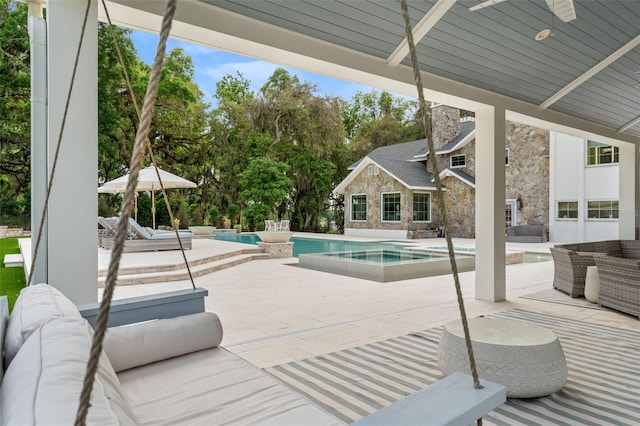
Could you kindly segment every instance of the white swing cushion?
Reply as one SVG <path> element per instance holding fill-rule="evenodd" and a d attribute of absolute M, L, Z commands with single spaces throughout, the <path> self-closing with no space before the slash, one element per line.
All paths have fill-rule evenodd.
<path fill-rule="evenodd" d="M 195 314 L 172 318 L 163 319 L 131 325 L 110 328 L 106 334 L 103 346 L 113 368 L 117 372 L 190 353 L 216 347 L 220 344 L 223 334 L 222 326 L 217 315 L 209 311 Z"/>
<path fill-rule="evenodd" d="M 57 289 L 49 285 L 42 283 L 29 286 L 22 289 L 9 318 L 4 344 L 5 353 L 4 358 L 5 366 L 8 366 L 27 338 L 45 321 L 53 317 L 63 317 L 82 318 L 76 306 Z"/>
<path fill-rule="evenodd" d="M 52 318 L 35 330 L 25 342 L 6 372 L 2 388 L 2 424 L 29 425 L 45 424 L 58 425 L 69 425 L 74 423 L 79 403 L 79 398 L 89 357 L 93 330 L 86 320 L 74 318 Z M 103 351 L 100 359 L 91 397 L 91 406 L 88 413 L 87 424 L 104 425 L 133 425 L 139 423 L 125 399 L 118 379 L 109 361 Z"/>

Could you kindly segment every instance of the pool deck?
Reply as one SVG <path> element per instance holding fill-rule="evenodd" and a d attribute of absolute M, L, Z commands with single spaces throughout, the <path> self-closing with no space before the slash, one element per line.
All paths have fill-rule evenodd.
<path fill-rule="evenodd" d="M 195 284 L 210 291 L 205 301 L 206 309 L 219 315 L 224 327 L 223 345 L 258 367 L 267 367 L 369 343 L 440 325 L 459 318 L 452 275 L 447 275 L 383 283 L 299 268 L 295 258 L 253 261 L 197 278 Z M 550 289 L 553 276 L 553 261 L 511 265 L 506 267 L 507 287 L 507 301 L 498 303 L 474 300 L 474 272 L 461 273 L 460 277 L 467 313 L 471 317 L 517 308 L 628 329 L 640 330 L 640 322 L 637 318 L 613 311 L 584 308 L 520 298 L 519 296 Z M 188 280 L 166 283 L 121 286 L 116 288 L 115 297 L 122 298 L 190 288 Z M 125 253 L 122 264 L 127 267 L 182 262 L 180 251 L 153 253 Z M 206 239 L 193 240 L 193 249 L 187 252 L 187 259 L 192 260 L 237 249 L 247 245 Z M 527 244 L 507 243 L 507 249 L 546 253 L 554 243 Z M 445 246 L 444 238 L 421 240 L 407 240 L 407 244 Z M 99 250 L 99 268 L 106 269 L 110 252 Z M 461 247 L 474 247 L 474 240 L 454 239 L 454 245 Z M 345 238 L 341 236 L 309 234 L 315 238 Z M 377 239 L 357 238 L 361 241 L 381 241 Z"/>

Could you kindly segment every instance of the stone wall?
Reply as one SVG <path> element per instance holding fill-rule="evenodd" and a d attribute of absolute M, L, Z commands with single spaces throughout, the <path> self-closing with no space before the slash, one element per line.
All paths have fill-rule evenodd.
<path fill-rule="evenodd" d="M 466 167 L 458 169 L 465 171 L 473 176 L 475 173 L 475 140 L 466 145 L 462 148 L 450 154 L 442 155 L 437 156 L 437 161 L 439 172 L 447 168 L 450 168 L 450 159 L 452 155 L 457 155 L 466 154 Z M 430 170 L 430 167 L 427 169 Z"/>
<path fill-rule="evenodd" d="M 436 150 L 457 136 L 460 132 L 460 113 L 459 109 L 443 105 L 436 105 L 431 107 L 432 115 L 432 131 L 434 139 L 434 145 Z"/>
<path fill-rule="evenodd" d="M 505 199 L 516 199 L 520 193 L 523 204 L 522 210 L 516 212 L 516 221 L 518 225 L 529 224 L 548 225 L 549 211 L 549 131 L 518 123 L 506 122 L 506 145 L 510 153 L 509 164 L 506 168 L 505 177 L 506 182 Z"/>
<path fill-rule="evenodd" d="M 448 177 L 443 180 L 443 184 L 447 187 L 444 193 L 449 225 L 449 233 L 452 237 L 467 238 L 475 238 L 475 189 L 462 181 L 455 177 Z M 434 198 L 434 206 L 438 205 Z"/>
<path fill-rule="evenodd" d="M 345 189 L 345 227 L 359 229 L 408 229 L 408 225 L 412 218 L 412 192 L 381 169 L 378 174 L 368 175 L 368 171 L 366 167 Z M 389 192 L 400 192 L 401 196 L 401 218 L 400 222 L 382 222 L 381 209 L 382 193 L 387 193 Z M 351 194 L 367 194 L 367 222 L 351 221 Z"/>

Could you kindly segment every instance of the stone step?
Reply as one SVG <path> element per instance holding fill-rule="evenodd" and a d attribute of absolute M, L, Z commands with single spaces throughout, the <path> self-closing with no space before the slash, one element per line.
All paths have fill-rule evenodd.
<path fill-rule="evenodd" d="M 189 280 L 189 274 L 186 267 L 176 270 L 156 271 L 124 274 L 120 273 L 117 281 L 117 285 L 131 285 Z M 226 255 L 224 258 L 205 263 L 201 263 L 197 265 L 190 264 L 191 275 L 195 278 L 254 260 L 266 259 L 271 258 L 271 255 L 263 252 L 256 252 L 245 254 L 241 253 L 230 257 Z M 106 277 L 100 277 L 98 280 L 99 287 L 104 287 Z"/>
<path fill-rule="evenodd" d="M 177 271 L 184 269 L 186 271 L 184 261 L 179 261 L 181 262 L 171 264 L 121 268 L 119 271 L 119 276 L 138 274 Z M 198 259 L 189 260 L 189 266 L 193 268 L 193 267 L 226 259 L 246 254 L 261 254 L 265 252 L 264 249 L 258 248 L 257 247 L 238 250 L 210 256 Z M 98 277 L 101 278 L 106 277 L 108 271 L 106 269 L 98 271 Z"/>
<path fill-rule="evenodd" d="M 4 267 L 23 267 L 24 265 L 24 259 L 22 255 L 23 254 L 6 254 L 4 258 Z"/>

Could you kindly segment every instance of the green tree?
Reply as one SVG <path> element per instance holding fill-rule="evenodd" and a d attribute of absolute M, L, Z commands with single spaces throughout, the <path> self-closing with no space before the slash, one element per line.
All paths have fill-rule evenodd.
<path fill-rule="evenodd" d="M 255 132 L 270 136 L 270 142 L 266 147 L 265 155 L 290 165 L 288 175 L 292 182 L 293 190 L 289 198 L 278 206 L 278 218 L 289 216 L 295 221 L 295 227 L 300 230 L 317 229 L 320 216 L 318 212 L 324 208 L 336 180 L 336 167 L 332 165 L 330 159 L 335 151 L 344 144 L 345 138 L 338 98 L 315 95 L 318 87 L 307 82 L 302 82 L 295 76 L 290 75 L 286 70 L 278 68 L 263 86 L 251 109 Z"/>
<path fill-rule="evenodd" d="M 289 169 L 287 164 L 264 157 L 255 157 L 249 160 L 248 166 L 239 176 L 240 181 L 242 188 L 241 195 L 247 204 L 252 205 L 261 205 L 267 208 L 263 210 L 266 214 L 273 212 L 276 206 L 284 201 L 287 197 L 291 190 L 292 183 L 286 174 Z"/>
<path fill-rule="evenodd" d="M 248 106 L 252 102 L 253 94 L 249 89 L 250 82 L 243 77 L 240 72 L 235 75 L 227 75 L 216 83 L 216 91 L 214 95 L 216 106 L 209 115 L 209 127 L 211 131 L 211 156 L 206 160 L 210 173 L 203 175 L 203 191 L 208 191 L 209 196 L 206 201 L 214 203 L 224 212 L 230 204 L 239 204 L 241 188 L 238 175 L 247 167 L 249 157 L 263 155 L 266 142 L 260 135 L 253 133 L 253 127 L 248 111 Z"/>
<path fill-rule="evenodd" d="M 0 216 L 4 214 L 13 215 L 15 211 L 28 211 L 29 207 L 30 155 L 30 50 L 27 26 L 27 4 L 6 0 L 0 0 L 0 203 L 6 206 L 10 201 L 13 208 L 0 210 Z M 27 218 L 21 218 L 17 224 L 23 226 L 23 222 L 28 222 Z"/>
<path fill-rule="evenodd" d="M 417 139 L 424 137 L 422 133 L 418 113 L 417 102 L 400 97 L 396 97 L 385 91 L 380 92 L 373 90 L 368 93 L 359 92 L 355 94 L 350 103 L 342 102 L 340 112 L 349 142 L 349 148 L 352 154 L 351 160 L 355 161 L 372 151 L 376 148 Z"/>

